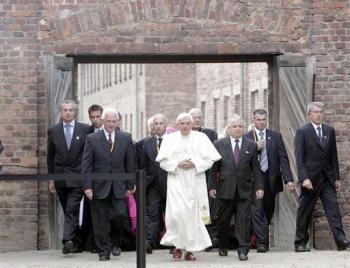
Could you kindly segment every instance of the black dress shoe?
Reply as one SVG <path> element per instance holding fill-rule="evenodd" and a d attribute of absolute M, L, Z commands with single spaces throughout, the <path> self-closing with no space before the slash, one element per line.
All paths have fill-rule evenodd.
<path fill-rule="evenodd" d="M 120 256 L 121 254 L 121 248 L 116 246 L 114 246 L 111 253 L 112 253 L 113 256 Z"/>
<path fill-rule="evenodd" d="M 63 254 L 74 253 L 74 243 L 70 240 L 69 240 L 65 242 L 63 246 L 62 251 Z"/>
<path fill-rule="evenodd" d="M 145 248 L 146 253 L 148 254 L 152 254 L 153 252 L 153 250 L 150 244 L 148 243 L 146 243 Z"/>
<path fill-rule="evenodd" d="M 248 258 L 247 254 L 240 252 L 242 253 L 238 253 L 238 256 L 240 261 L 244 261 L 248 260 Z"/>
<path fill-rule="evenodd" d="M 259 246 L 258 248 L 257 246 L 257 253 L 266 253 L 267 251 L 267 247 L 263 246 Z"/>
<path fill-rule="evenodd" d="M 227 256 L 228 254 L 227 249 L 219 249 L 219 256 Z"/>
<path fill-rule="evenodd" d="M 341 243 L 337 243 L 337 250 L 339 251 L 343 251 L 347 249 L 348 248 L 350 248 L 350 241 L 346 240 L 342 241 Z"/>
<path fill-rule="evenodd" d="M 99 261 L 109 261 L 110 260 L 110 256 L 104 255 L 100 256 L 99 257 Z"/>
<path fill-rule="evenodd" d="M 308 252 L 311 250 L 304 245 L 298 245 L 300 246 L 295 246 L 295 252 Z"/>
<path fill-rule="evenodd" d="M 211 246 L 206 248 L 205 249 L 206 252 L 209 252 L 214 248 Z"/>
<path fill-rule="evenodd" d="M 80 247 L 74 247 L 72 254 L 73 253 L 83 253 L 83 249 Z"/>

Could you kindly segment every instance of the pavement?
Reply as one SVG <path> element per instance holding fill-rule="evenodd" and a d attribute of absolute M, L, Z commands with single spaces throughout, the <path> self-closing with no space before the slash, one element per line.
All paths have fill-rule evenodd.
<path fill-rule="evenodd" d="M 305 253 L 298 253 L 273 248 L 269 253 L 257 253 L 252 249 L 248 256 L 250 260 L 242 262 L 238 260 L 237 252 L 229 251 L 228 257 L 219 257 L 217 251 L 196 253 L 197 261 L 191 262 L 183 260 L 179 261 L 174 261 L 167 250 L 156 250 L 151 254 L 146 256 L 146 267 L 159 268 L 212 268 L 216 267 L 229 268 L 241 267 L 248 268 L 275 268 L 295 268 L 299 267 L 304 268 L 341 268 L 350 267 L 350 250 L 341 252 L 321 250 L 315 250 Z M 109 268 L 113 267 L 124 268 L 136 268 L 136 252 L 123 252 L 121 256 L 117 257 L 111 257 L 111 261 L 103 262 L 98 261 L 98 254 L 85 253 L 62 255 L 62 252 L 58 250 L 44 250 L 40 251 L 29 251 L 0 253 L 0 267 L 3 268 L 89 268 Z"/>

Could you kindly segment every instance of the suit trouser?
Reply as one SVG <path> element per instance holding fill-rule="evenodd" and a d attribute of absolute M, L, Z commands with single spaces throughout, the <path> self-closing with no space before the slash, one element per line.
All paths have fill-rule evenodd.
<path fill-rule="evenodd" d="M 308 233 L 311 222 L 313 210 L 317 201 L 318 197 L 320 197 L 326 216 L 335 240 L 336 244 L 340 244 L 346 239 L 342 224 L 340 211 L 338 206 L 335 187 L 330 184 L 328 177 L 323 172 L 318 178 L 320 183 L 313 185 L 314 189 L 310 191 L 302 187 L 301 192 L 299 198 L 299 205 L 297 213 L 296 227 L 295 246 L 304 245 L 308 244 L 309 238 L 309 233 Z"/>
<path fill-rule="evenodd" d="M 109 256 L 111 251 L 111 244 L 110 229 L 112 223 L 113 229 L 115 233 L 115 245 L 120 248 L 122 239 L 123 231 L 123 223 L 128 216 L 128 210 L 127 199 L 116 199 L 111 191 L 108 197 L 104 199 L 93 199 L 90 204 L 93 227 L 94 236 L 96 247 L 99 252 L 99 256 Z"/>
<path fill-rule="evenodd" d="M 217 220 L 219 247 L 221 249 L 227 249 L 229 240 L 230 221 L 234 213 L 235 215 L 235 235 L 238 241 L 238 246 L 237 250 L 240 254 L 242 252 L 246 254 L 248 253 L 250 246 L 250 208 L 251 200 L 245 199 L 239 199 L 238 194 L 237 192 L 235 200 L 221 199 L 219 197 L 217 204 L 218 205 Z"/>
<path fill-rule="evenodd" d="M 271 190 L 268 174 L 268 172 L 263 173 L 264 177 L 264 195 L 263 199 L 256 199 L 255 191 L 253 191 L 251 210 L 252 227 L 254 232 L 256 236 L 256 243 L 257 247 L 262 246 L 269 246 L 269 225 L 272 219 L 275 207 L 275 198 L 276 196 Z"/>
<path fill-rule="evenodd" d="M 88 250 L 92 250 L 96 248 L 94 240 L 93 230 L 92 223 L 91 212 L 90 205 L 91 201 L 88 198 L 84 197 L 83 204 L 83 216 L 82 223 L 80 231 L 80 235 L 82 239 L 82 243 L 83 249 Z"/>
<path fill-rule="evenodd" d="M 162 192 L 156 181 L 147 186 L 146 201 L 146 240 L 152 247 L 156 247 L 158 245 L 159 241 L 161 213 L 165 213 L 166 199 L 166 193 Z"/>
<path fill-rule="evenodd" d="M 217 199 L 215 198 L 210 197 L 209 194 L 208 194 L 209 208 L 210 212 L 211 224 L 205 226 L 208 232 L 212 242 L 212 247 L 217 247 L 217 238 L 218 234 L 217 227 Z M 206 172 L 207 185 L 209 185 L 208 180 L 209 175 L 209 171 Z M 208 193 L 209 193 L 210 188 L 209 190 L 208 188 Z"/>
<path fill-rule="evenodd" d="M 77 236 L 78 231 L 79 227 L 79 215 L 80 203 L 83 196 L 83 192 L 82 187 L 57 187 L 56 189 L 64 214 L 64 221 L 63 240 L 62 238 L 63 243 L 69 240 L 75 242 L 75 244 L 79 243 Z"/>

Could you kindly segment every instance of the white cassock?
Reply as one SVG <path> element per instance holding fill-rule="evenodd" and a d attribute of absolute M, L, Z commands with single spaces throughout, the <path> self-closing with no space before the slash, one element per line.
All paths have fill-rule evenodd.
<path fill-rule="evenodd" d="M 209 235 L 205 227 L 210 221 L 208 198 L 205 171 L 209 169 L 215 161 L 219 160 L 221 157 L 206 135 L 200 132 L 192 131 L 187 135 L 182 135 L 180 131 L 165 136 L 156 159 L 160 164 L 161 168 L 168 172 L 167 185 L 167 193 L 165 219 L 166 231 L 160 243 L 164 245 L 172 245 L 180 249 L 184 249 L 188 251 L 200 251 L 212 245 Z M 183 160 L 189 160 L 194 163 L 195 167 L 187 170 L 178 168 L 178 163 Z"/>

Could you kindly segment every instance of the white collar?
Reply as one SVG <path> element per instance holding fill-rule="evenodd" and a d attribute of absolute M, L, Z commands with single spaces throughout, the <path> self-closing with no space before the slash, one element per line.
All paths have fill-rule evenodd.
<path fill-rule="evenodd" d="M 109 139 L 109 134 L 111 134 L 111 138 L 113 143 L 114 143 L 115 135 L 115 130 L 111 133 L 109 133 L 109 132 L 104 129 L 106 128 L 103 128 L 103 131 L 107 140 Z"/>
<path fill-rule="evenodd" d="M 318 125 L 317 125 L 311 121 L 310 121 L 314 128 L 317 133 L 318 131 L 318 129 L 316 128 L 320 127 L 322 132 L 322 123 Z"/>
<path fill-rule="evenodd" d="M 233 138 L 231 135 L 230 137 L 231 143 L 234 144 L 236 140 L 236 138 Z M 237 143 L 241 144 L 242 142 L 242 138 L 241 136 L 238 140 L 240 141 Z"/>
<path fill-rule="evenodd" d="M 265 128 L 262 130 L 260 130 L 256 128 L 254 128 L 254 130 L 256 134 L 256 136 L 258 139 L 259 141 L 261 138 L 260 133 L 263 132 L 265 139 L 266 137 L 266 128 Z"/>
<path fill-rule="evenodd" d="M 71 122 L 67 123 L 63 121 L 63 127 L 66 127 L 64 126 L 69 125 L 74 128 L 75 126 L 75 121 L 74 118 Z"/>

